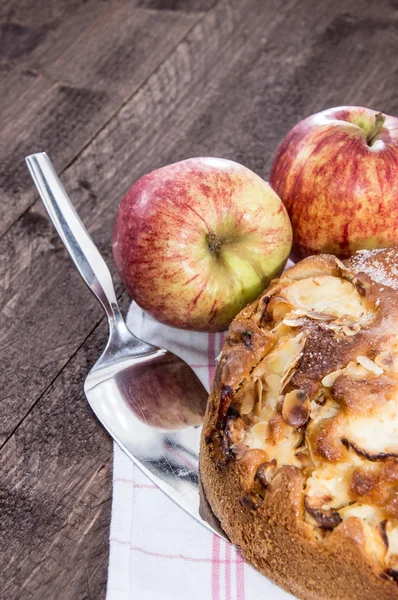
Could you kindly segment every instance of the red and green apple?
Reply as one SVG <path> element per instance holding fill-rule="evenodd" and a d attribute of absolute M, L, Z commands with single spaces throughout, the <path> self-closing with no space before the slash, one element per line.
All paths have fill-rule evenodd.
<path fill-rule="evenodd" d="M 291 225 L 285 208 L 278 196 L 264 180 L 247 168 L 229 160 L 214 158 L 193 158 L 161 168 L 142 177 L 127 193 L 119 207 L 114 231 L 113 252 L 117 270 L 127 290 L 139 305 L 159 321 L 175 327 L 206 331 L 223 330 L 246 304 L 254 300 L 273 278 L 281 273 L 289 255 L 292 239 Z"/>
<path fill-rule="evenodd" d="M 398 243 L 398 119 L 363 107 L 344 106 L 329 109 L 313 115 L 298 123 L 287 135 L 278 149 L 272 166 L 270 184 L 283 201 L 291 219 L 294 235 L 294 250 L 297 258 L 321 252 L 347 256 L 358 250 L 390 246 Z"/>

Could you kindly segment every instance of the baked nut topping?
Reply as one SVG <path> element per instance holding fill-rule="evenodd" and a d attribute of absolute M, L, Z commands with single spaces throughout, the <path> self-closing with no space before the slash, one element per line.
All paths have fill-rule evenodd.
<path fill-rule="evenodd" d="M 208 437 L 218 431 L 226 448 L 237 447 L 237 452 L 228 450 L 240 479 L 241 495 L 257 506 L 256 519 L 272 504 L 272 482 L 279 474 L 289 482 L 297 525 L 303 536 L 326 551 L 337 540 L 346 540 L 347 548 L 354 543 L 371 563 L 378 585 L 390 586 L 382 598 L 398 598 L 398 251 L 394 248 L 359 253 L 344 263 L 332 256 L 309 257 L 293 267 L 272 283 L 262 296 L 235 319 L 227 336 L 222 356 L 228 378 L 221 377 L 213 387 L 211 398 L 218 398 L 218 412 L 208 409 L 204 428 Z M 204 488 L 212 506 L 223 524 L 223 511 L 219 508 L 216 493 L 213 504 L 209 461 L 214 460 L 218 450 L 215 442 L 211 455 L 201 458 Z M 237 541 L 253 562 L 256 556 L 238 535 Z M 227 518 L 226 531 L 234 542 L 234 527 Z M 265 560 L 262 570 L 278 580 Z M 239 345 L 235 342 L 234 333 L 244 328 Z M 239 355 L 241 359 L 236 378 L 232 374 Z M 233 420 L 224 417 L 230 408 L 236 415 Z M 305 591 L 302 598 L 316 598 Z M 264 513 L 264 522 L 273 517 Z M 320 598 L 331 598 L 326 591 Z M 293 582 L 288 589 L 297 591 Z M 256 337 L 256 352 L 252 347 Z"/>

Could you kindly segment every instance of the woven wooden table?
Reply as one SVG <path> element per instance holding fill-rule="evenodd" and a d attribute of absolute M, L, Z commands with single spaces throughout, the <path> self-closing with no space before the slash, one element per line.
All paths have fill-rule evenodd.
<path fill-rule="evenodd" d="M 196 155 L 215 155 L 240 161 L 267 179 L 274 150 L 286 132 L 301 118 L 321 109 L 340 104 L 360 104 L 398 116 L 398 0 L 322 0 L 0 0 L 0 390 L 0 598 L 9 599 L 97 599 L 105 598 L 112 485 L 112 442 L 92 414 L 81 391 L 84 377 L 103 347 L 108 332 L 99 306 L 82 283 L 37 198 L 23 161 L 26 154 L 46 150 L 57 168 L 83 220 L 106 259 L 111 266 L 111 235 L 117 205 L 130 185 L 144 173 L 165 164 Z M 119 298 L 125 311 L 129 302 L 115 276 Z"/>

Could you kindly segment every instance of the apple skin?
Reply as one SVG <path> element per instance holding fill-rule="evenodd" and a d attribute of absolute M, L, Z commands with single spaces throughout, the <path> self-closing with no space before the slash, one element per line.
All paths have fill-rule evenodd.
<path fill-rule="evenodd" d="M 231 321 L 246 304 L 254 300 L 273 278 L 281 273 L 289 255 L 292 241 L 291 225 L 285 208 L 278 196 L 265 181 L 244 166 L 228 160 L 215 158 L 193 158 L 158 169 L 144 176 L 130 189 L 120 204 L 114 229 L 113 252 L 117 271 L 127 290 L 137 303 L 159 321 L 175 327 L 200 331 L 217 331 L 226 329 Z"/>
<path fill-rule="evenodd" d="M 398 243 L 398 118 L 386 116 L 384 124 L 371 145 L 366 142 L 375 123 L 376 111 L 361 107 L 344 106 L 330 109 L 313 115 L 298 123 L 285 137 L 278 149 L 271 169 L 270 184 L 283 201 L 291 219 L 294 236 L 294 257 L 299 258 L 318 253 L 331 253 L 341 257 L 349 256 L 359 249 L 368 249 L 391 246 Z"/>

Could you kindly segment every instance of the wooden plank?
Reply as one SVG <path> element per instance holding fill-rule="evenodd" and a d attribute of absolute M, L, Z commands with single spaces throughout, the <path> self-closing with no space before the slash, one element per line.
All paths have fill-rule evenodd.
<path fill-rule="evenodd" d="M 0 101 L 0 125 L 2 132 L 0 143 L 0 191 L 3 200 L 0 206 L 0 236 L 15 220 L 36 198 L 23 160 L 25 155 L 44 148 L 51 152 L 58 170 L 63 170 L 78 153 L 112 116 L 201 17 L 201 13 L 193 13 L 147 10 L 119 2 L 107 4 L 93 0 L 81 5 L 65 17 L 49 21 L 38 18 L 39 24 L 27 24 L 11 21 L 0 25 L 0 49 L 2 57 L 2 86 L 5 92 Z"/>
<path fill-rule="evenodd" d="M 0 320 L 2 373 L 0 378 L 5 382 L 1 394 L 0 420 L 4 418 L 1 438 L 2 442 L 10 435 L 21 418 L 45 390 L 102 316 L 100 307 L 84 287 L 76 270 L 72 266 L 59 238 L 43 213 L 44 209 L 40 205 L 38 210 L 31 210 L 25 214 L 5 237 L 0 244 L 7 254 L 0 258 L 2 309 Z M 81 189 L 79 195 L 94 207 L 97 201 L 88 190 Z M 55 278 L 51 275 L 56 269 L 59 276 Z M 80 308 L 76 296 L 76 291 L 80 297 Z M 99 244 L 101 251 L 105 250 L 104 244 Z M 103 253 L 109 260 L 109 250 Z M 101 210 L 101 219 L 105 218 Z"/>
<path fill-rule="evenodd" d="M 189 0 L 187 3 L 187 0 L 136 0 L 137 6 L 155 10 L 168 11 L 181 11 L 185 12 L 208 11 L 214 4 L 214 0 Z"/>
<path fill-rule="evenodd" d="M 46 24 L 63 19 L 71 13 L 79 9 L 85 2 L 81 0 L 46 0 L 38 5 L 37 0 L 0 0 L 0 21 L 7 22 Z M 214 0 L 127 0 L 128 8 L 144 8 L 161 11 L 196 12 L 207 12 L 214 4 Z M 124 0 L 111 0 L 112 4 L 122 3 Z M 106 2 L 111 3 L 107 0 L 101 0 Z"/>
<path fill-rule="evenodd" d="M 0 456 L 0 525 L 2 576 L 0 580 L 0 597 L 10 599 L 99 599 L 105 596 L 107 573 L 109 522 L 111 504 L 112 442 L 92 413 L 82 391 L 85 375 L 96 359 L 106 331 L 106 326 L 104 321 L 69 363 L 55 383 L 41 399 Z"/>
<path fill-rule="evenodd" d="M 81 0 L 48 0 L 37 2 L 37 0 L 0 0 L 0 22 L 5 23 L 21 23 L 41 25 L 51 23 L 65 19 L 70 13 L 79 9 L 84 2 Z"/>

